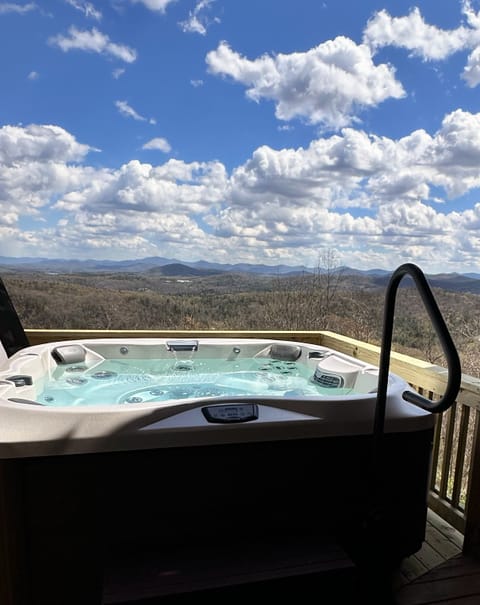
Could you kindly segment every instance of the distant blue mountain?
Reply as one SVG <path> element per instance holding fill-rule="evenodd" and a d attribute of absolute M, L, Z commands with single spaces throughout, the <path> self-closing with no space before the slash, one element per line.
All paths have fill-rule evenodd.
<path fill-rule="evenodd" d="M 389 276 L 393 272 L 385 270 L 372 268 L 374 269 L 362 270 L 356 269 L 344 266 L 340 268 L 341 271 L 349 275 L 377 276 Z"/>
<path fill-rule="evenodd" d="M 300 266 L 253 264 L 242 263 L 234 264 L 225 264 L 203 261 L 187 262 L 172 258 L 156 257 L 150 257 L 141 259 L 121 260 L 120 261 L 87 259 L 88 260 L 38 258 L 26 257 L 22 258 L 8 257 L 2 256 L 0 260 L 0 267 L 10 267 L 23 270 L 39 271 L 78 272 L 142 272 L 168 265 L 181 265 L 195 269 L 210 271 L 237 272 L 264 274 L 285 274 L 303 272 L 309 272 L 313 270 L 304 266 Z"/>
<path fill-rule="evenodd" d="M 235 272 L 257 273 L 264 274 L 282 274 L 293 273 L 312 272 L 312 269 L 305 266 L 297 266 L 279 265 L 271 266 L 263 264 L 250 264 L 246 263 L 228 264 L 213 263 L 206 261 L 198 261 L 190 263 L 183 262 L 184 265 L 205 269 L 212 269 L 224 271 Z"/>
<path fill-rule="evenodd" d="M 276 265 L 254 264 L 246 263 L 226 264 L 204 261 L 187 262 L 172 258 L 158 257 L 114 261 L 89 259 L 85 260 L 24 257 L 0 257 L 0 273 L 23 272 L 62 273 L 147 273 L 167 276 L 188 277 L 202 277 L 223 273 L 240 273 L 258 275 L 280 276 L 284 277 L 316 272 L 318 270 L 304 265 L 291 266 L 282 264 Z M 454 291 L 480 294 L 480 274 L 472 273 L 460 274 L 459 273 L 427 275 L 430 286 Z M 381 287 L 385 286 L 392 272 L 376 268 L 363 270 L 344 266 L 336 269 L 344 275 L 355 276 L 369 280 L 371 284 Z"/>

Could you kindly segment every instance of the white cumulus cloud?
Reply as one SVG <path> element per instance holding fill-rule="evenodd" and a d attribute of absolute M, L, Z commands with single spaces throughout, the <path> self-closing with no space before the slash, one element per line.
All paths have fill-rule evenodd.
<path fill-rule="evenodd" d="M 169 4 L 171 4 L 177 0 L 130 0 L 130 2 L 135 4 L 138 3 L 142 4 L 150 10 L 159 12 L 164 13 Z"/>
<path fill-rule="evenodd" d="M 420 129 L 397 140 L 372 135 L 349 128 L 344 129 L 341 134 L 314 140 L 307 148 L 275 150 L 267 146 L 259 147 L 247 162 L 234 170 L 231 177 L 231 200 L 236 206 L 249 208 L 270 203 L 296 208 L 306 205 L 313 205 L 328 208 L 373 208 L 396 202 L 413 203 L 419 200 L 430 201 L 432 187 L 442 188 L 446 198 L 452 199 L 480 186 L 480 115 L 458 110 L 446 116 L 437 132 L 432 135 Z"/>
<path fill-rule="evenodd" d="M 19 161 L 25 162 L 30 160 L 53 161 L 74 161 L 78 162 L 84 159 L 87 153 L 93 149 L 87 145 L 78 143 L 72 135 L 60 127 L 53 125 L 37 125 L 33 124 L 25 127 L 7 125 L 0 128 L 0 162 L 6 166 Z"/>
<path fill-rule="evenodd" d="M 164 165 L 157 167 L 134 160 L 122 166 L 119 170 L 111 171 L 106 176 L 103 172 L 86 187 L 79 191 L 73 191 L 64 195 L 56 204 L 57 208 L 72 210 L 112 212 L 134 211 L 139 212 L 205 212 L 212 204 L 221 201 L 226 190 L 227 180 L 225 168 L 219 162 L 205 163 L 196 162 L 188 164 L 177 160 L 170 160 Z"/>
<path fill-rule="evenodd" d="M 137 57 L 136 51 L 128 46 L 112 42 L 108 36 L 95 28 L 88 30 L 78 30 L 75 26 L 71 26 L 68 31 L 68 36 L 59 35 L 49 38 L 50 44 L 59 47 L 62 51 L 67 52 L 73 50 L 78 50 L 110 56 L 128 63 L 134 62 Z"/>
<path fill-rule="evenodd" d="M 313 124 L 323 124 L 337 129 L 354 121 L 354 112 L 361 108 L 375 106 L 389 98 L 401 98 L 405 94 L 402 85 L 396 80 L 393 68 L 385 64 L 375 65 L 369 48 L 365 45 L 358 45 L 348 38 L 337 37 L 305 52 L 300 52 L 271 56 L 267 55 L 251 60 L 244 57 L 230 48 L 226 42 L 221 42 L 217 49 L 207 54 L 206 60 L 210 73 L 229 76 L 247 87 L 247 96 L 254 100 L 268 99 L 275 101 L 277 118 L 286 121 L 300 116 Z"/>
<path fill-rule="evenodd" d="M 118 69 L 114 69 L 112 73 L 112 77 L 115 79 L 119 79 L 125 72 L 125 69 L 123 68 L 116 68 Z"/>
<path fill-rule="evenodd" d="M 93 3 L 83 0 L 66 0 L 67 4 L 78 10 L 84 14 L 88 18 L 94 19 L 98 21 L 102 19 L 102 13 L 95 7 Z"/>
<path fill-rule="evenodd" d="M 166 139 L 161 137 L 157 137 L 152 139 L 143 145 L 141 149 L 152 150 L 158 150 L 167 153 L 171 151 L 171 145 Z"/>
<path fill-rule="evenodd" d="M 468 87 L 476 87 L 480 82 L 480 11 L 474 12 L 470 1 L 464 0 L 462 4 L 462 12 L 465 18 L 465 23 L 453 29 L 445 30 L 426 22 L 418 7 L 413 8 L 408 15 L 400 17 L 393 17 L 385 10 L 380 10 L 369 21 L 364 31 L 364 41 L 373 51 L 386 46 L 393 46 L 407 49 L 411 55 L 417 56 L 426 61 L 441 61 L 460 51 L 470 51 L 462 76 Z"/>
<path fill-rule="evenodd" d="M 419 129 L 397 139 L 377 136 L 349 127 L 336 134 L 315 139 L 307 148 L 274 149 L 265 145 L 255 150 L 249 159 L 229 173 L 221 162 L 185 162 L 174 158 L 157 165 L 132 160 L 118 168 L 101 169 L 88 165 L 89 147 L 56 125 L 3 126 L 0 130 L 0 253 L 23 255 L 39 254 L 117 257 L 160 254 L 170 256 L 173 244 L 178 258 L 211 258 L 228 263 L 234 250 L 236 259 L 248 262 L 281 262 L 314 264 L 319 250 L 328 246 L 339 250 L 342 262 L 381 261 L 383 266 L 413 258 L 434 267 L 457 269 L 459 264 L 475 267 L 480 250 L 480 114 L 459 110 L 446 114 L 435 133 Z M 478 195 L 479 201 L 466 210 L 456 202 L 463 194 Z M 23 216 L 31 217 L 38 226 L 29 230 L 18 228 Z M 144 146 L 160 147 L 153 139 Z"/>
<path fill-rule="evenodd" d="M 130 106 L 127 101 L 119 101 L 115 101 L 115 105 L 122 116 L 131 118 L 137 121 L 141 121 L 143 122 L 148 121 L 150 124 L 155 125 L 157 121 L 153 118 L 147 118 L 138 113 L 135 109 Z"/>
<path fill-rule="evenodd" d="M 473 88 L 477 86 L 480 82 L 480 46 L 475 48 L 469 56 L 465 67 L 462 76 L 465 81 L 469 87 Z"/>
<path fill-rule="evenodd" d="M 466 47 L 472 34 L 472 29 L 462 26 L 452 30 L 444 30 L 426 23 L 419 10 L 416 6 L 407 16 L 399 17 L 393 17 L 385 10 L 378 11 L 368 23 L 364 32 L 364 41 L 374 49 L 390 45 L 406 48 L 422 58 L 438 60 L 443 59 Z"/>
<path fill-rule="evenodd" d="M 119 111 L 123 116 L 132 118 L 138 121 L 146 121 L 145 117 L 141 115 L 135 110 L 125 101 L 115 101 L 115 105 Z"/>
<path fill-rule="evenodd" d="M 92 169 L 78 165 L 92 149 L 88 146 L 80 143 L 69 133 L 58 126 L 46 125 L 31 125 L 24 127 L 8 125 L 0 128 L 0 216 L 0 226 L 8 224 L 12 229 L 0 231 L 6 238 L 5 245 L 10 242 L 13 250 L 18 250 L 22 243 L 26 245 L 36 240 L 37 236 L 33 234 L 28 239 L 28 232 L 22 233 L 15 226 L 20 217 L 29 216 L 41 221 L 40 211 L 49 205 L 52 199 L 76 187 L 87 185 L 91 177 Z M 11 241 L 16 238 L 16 243 Z"/>
<path fill-rule="evenodd" d="M 0 14 L 14 13 L 21 14 L 25 14 L 31 11 L 38 9 L 38 5 L 36 3 L 32 2 L 25 4 L 21 4 L 9 2 L 0 2 Z"/>
<path fill-rule="evenodd" d="M 213 23 L 219 23 L 220 21 L 218 17 L 210 18 L 206 12 L 211 6 L 214 0 L 199 0 L 192 11 L 189 11 L 189 15 L 187 19 L 179 23 L 182 31 L 190 33 L 198 33 L 201 35 L 206 35 L 208 27 Z"/>

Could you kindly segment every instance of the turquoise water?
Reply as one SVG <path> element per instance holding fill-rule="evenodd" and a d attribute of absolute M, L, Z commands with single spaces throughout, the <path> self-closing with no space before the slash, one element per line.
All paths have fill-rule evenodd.
<path fill-rule="evenodd" d="M 40 404 L 51 406 L 128 405 L 145 402 L 162 402 L 181 399 L 229 396 L 338 396 L 352 393 L 352 389 L 325 388 L 312 381 L 313 370 L 300 363 L 291 361 L 281 361 L 262 358 L 230 360 L 186 358 L 188 359 L 135 360 L 113 359 L 105 361 L 91 368 L 78 364 L 58 367 L 37 398 Z"/>

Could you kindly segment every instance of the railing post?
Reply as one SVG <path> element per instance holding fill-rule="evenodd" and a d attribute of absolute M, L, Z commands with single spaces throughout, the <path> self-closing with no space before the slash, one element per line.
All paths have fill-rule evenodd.
<path fill-rule="evenodd" d="M 465 517 L 465 528 L 463 550 L 464 553 L 475 557 L 480 558 L 480 414 L 477 409 L 475 412 L 475 418 L 471 460 L 469 476 Z"/>

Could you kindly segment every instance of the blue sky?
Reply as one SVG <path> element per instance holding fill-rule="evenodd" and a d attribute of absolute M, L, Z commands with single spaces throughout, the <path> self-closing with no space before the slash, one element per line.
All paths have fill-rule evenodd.
<path fill-rule="evenodd" d="M 364 269 L 379 267 L 390 270 L 404 262 L 414 262 L 429 272 L 480 271 L 480 2 L 476 0 L 427 1 L 311 0 L 96 0 L 0 1 L 0 255 L 124 259 L 159 255 L 186 261 L 204 260 L 316 266 L 324 251 L 334 250 L 339 263 Z"/>

